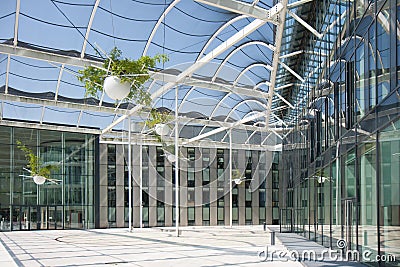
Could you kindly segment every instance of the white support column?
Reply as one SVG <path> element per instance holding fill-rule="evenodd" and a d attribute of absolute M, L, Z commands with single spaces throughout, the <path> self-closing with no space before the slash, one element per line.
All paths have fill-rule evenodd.
<path fill-rule="evenodd" d="M 179 150 L 179 143 L 178 145 L 179 139 L 178 118 L 178 92 L 179 94 L 178 86 L 176 86 L 175 97 L 175 202 L 176 206 L 175 213 L 175 218 L 176 236 L 179 237 L 179 212 L 180 214 L 179 207 Z"/>
<path fill-rule="evenodd" d="M 140 228 L 144 227 L 143 226 L 143 204 L 142 206 L 143 198 L 143 157 L 143 147 L 142 142 L 139 147 L 140 150 L 139 155 L 139 196 L 139 216 L 140 216 L 139 220 Z"/>
<path fill-rule="evenodd" d="M 304 83 L 305 82 L 304 78 L 303 78 L 288 66 L 284 63 L 283 62 L 279 62 L 279 64 L 291 73 L 297 78 Z"/>
<path fill-rule="evenodd" d="M 18 33 L 19 23 L 20 5 L 20 0 L 17 0 L 16 3 L 15 21 L 14 26 L 14 33 L 13 46 L 16 47 L 18 43 Z"/>
<path fill-rule="evenodd" d="M 276 79 L 278 69 L 278 65 L 283 34 L 286 17 L 286 15 L 288 0 L 282 0 L 281 3 L 283 7 L 279 15 L 282 19 L 282 23 L 278 25 L 276 30 L 275 37 L 275 47 L 276 47 L 272 62 L 273 71 L 271 73 L 270 78 L 270 82 L 271 84 L 269 88 L 269 92 L 270 96 L 268 100 L 268 106 L 271 107 L 272 105 L 273 94 L 275 89 Z M 268 124 L 270 116 L 270 114 L 267 114 L 265 122 Z"/>
<path fill-rule="evenodd" d="M 10 69 L 11 55 L 8 55 L 7 58 L 6 76 L 5 85 L 5 94 L 8 94 L 9 78 Z"/>
<path fill-rule="evenodd" d="M 40 123 L 41 124 L 43 124 L 44 115 L 45 111 L 45 106 L 42 106 L 41 112 Z M 80 115 L 82 112 L 81 110 Z M 79 116 L 78 119 L 79 121 Z"/>
<path fill-rule="evenodd" d="M 232 177 L 232 129 L 230 129 L 229 132 L 229 182 L 230 206 L 230 226 L 232 229 L 233 215 L 232 217 L 233 205 L 232 192 L 233 188 Z"/>
<path fill-rule="evenodd" d="M 61 82 L 61 80 L 65 66 L 65 64 L 62 64 L 60 69 L 58 78 L 56 88 L 55 96 L 54 100 L 57 101 L 58 99 L 59 89 Z"/>
<path fill-rule="evenodd" d="M 83 114 L 83 110 L 80 110 L 80 112 L 78 118 L 76 127 L 79 128 L 81 120 Z"/>
<path fill-rule="evenodd" d="M 0 104 L 0 121 L 2 121 L 3 117 L 3 101 L 1 101 Z"/>
<path fill-rule="evenodd" d="M 297 21 L 313 34 L 320 39 L 324 38 L 323 37 L 323 34 L 321 34 L 306 22 L 301 18 L 298 16 L 293 12 L 289 10 L 287 12 Z"/>
<path fill-rule="evenodd" d="M 128 121 L 128 128 L 129 126 L 128 133 L 128 180 L 128 197 L 129 201 L 128 210 L 129 214 L 128 218 L 129 222 L 128 224 L 129 232 L 133 231 L 132 230 L 132 152 L 131 133 L 131 119 L 129 116 Z"/>
<path fill-rule="evenodd" d="M 293 109 L 295 108 L 292 104 L 279 94 L 275 92 L 274 91 L 274 95 L 275 95 L 283 101 L 289 106 Z"/>

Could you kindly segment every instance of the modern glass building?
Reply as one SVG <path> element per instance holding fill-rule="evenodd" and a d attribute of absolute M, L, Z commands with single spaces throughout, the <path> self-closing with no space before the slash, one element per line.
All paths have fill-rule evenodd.
<path fill-rule="evenodd" d="M 349 248 L 362 252 L 368 250 L 374 255 L 399 255 L 399 222 L 400 200 L 399 195 L 400 183 L 399 164 L 400 160 L 399 103 L 400 96 L 398 67 L 400 63 L 400 42 L 398 31 L 399 1 L 363 1 L 345 2 L 338 4 L 332 9 L 321 10 L 321 20 L 313 24 L 318 31 L 326 31 L 324 19 L 336 24 L 337 30 L 332 29 L 318 41 L 311 42 L 308 47 L 317 53 L 317 57 L 328 58 L 323 62 L 318 62 L 314 83 L 308 91 L 308 97 L 303 109 L 293 112 L 293 129 L 283 142 L 282 161 L 282 179 L 284 180 L 285 208 L 281 210 L 283 228 L 288 231 L 294 231 L 327 247 L 336 247 L 337 240 L 345 240 Z M 331 13 L 341 14 L 343 20 L 332 20 Z M 321 1 L 323 6 L 328 4 L 336 1 Z M 308 65 L 300 68 L 307 73 Z"/>
<path fill-rule="evenodd" d="M 345 240 L 347 251 L 370 252 L 374 255 L 400 257 L 400 132 L 400 77 L 400 0 L 193 0 L 49 1 L 5 0 L 0 3 L 0 188 L 1 231 L 16 230 L 126 227 L 244 225 L 279 224 L 283 232 L 295 232 L 324 246 L 337 249 L 337 240 Z M 150 107 L 130 100 L 115 101 L 104 92 L 89 98 L 83 84 L 76 79 L 79 71 L 89 66 L 101 69 L 112 47 L 118 47 L 127 58 L 165 54 L 170 59 L 149 70 L 150 78 L 144 85 L 152 100 Z M 58 164 L 51 174 L 55 182 L 36 185 L 26 170 L 27 162 L 16 141 L 21 141 L 39 157 L 43 164 Z M 171 117 L 163 144 L 146 123 L 152 110 L 166 112 Z M 394 262 L 368 262 L 367 265 L 399 265 L 398 260 Z"/>

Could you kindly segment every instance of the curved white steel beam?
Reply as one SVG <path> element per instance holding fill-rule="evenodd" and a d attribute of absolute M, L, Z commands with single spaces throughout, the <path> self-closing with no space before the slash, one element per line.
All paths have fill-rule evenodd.
<path fill-rule="evenodd" d="M 174 87 L 177 83 L 181 83 L 187 77 L 198 69 L 202 67 L 216 57 L 220 55 L 240 41 L 247 37 L 247 36 L 255 31 L 266 23 L 265 21 L 256 19 L 252 22 L 226 40 L 202 58 L 181 72 L 177 77 L 175 82 L 169 82 L 164 85 L 155 92 L 150 95 L 151 99 L 153 100 L 165 93 L 167 91 Z M 131 109 L 124 115 L 120 117 L 104 129 L 103 128 L 102 134 L 103 134 L 109 131 L 116 125 L 120 123 L 128 117 L 143 108 L 143 105 L 137 105 Z M 242 124 L 239 121 L 238 124 Z"/>
<path fill-rule="evenodd" d="M 269 87 L 271 85 L 269 81 L 263 81 L 259 83 L 254 86 L 253 89 L 254 90 L 258 89 L 259 87 L 263 85 L 267 85 Z"/>
<path fill-rule="evenodd" d="M 219 66 L 216 71 L 216 72 L 213 77 L 212 81 L 216 81 L 215 80 L 217 77 L 222 68 L 229 59 L 235 54 L 239 51 L 248 46 L 253 45 L 259 45 L 264 46 L 268 48 L 272 51 L 275 51 L 276 49 L 273 45 L 265 43 L 266 42 L 260 41 L 251 41 L 246 43 L 245 43 L 237 47 L 228 54 L 227 56 Z"/>
<path fill-rule="evenodd" d="M 240 106 L 249 102 L 254 102 L 260 105 L 264 108 L 267 109 L 267 105 L 258 100 L 254 99 L 247 99 L 243 101 L 238 103 L 234 106 L 233 105 L 232 110 L 229 111 L 224 121 L 226 122 L 230 117 L 235 110 Z M 261 112 L 259 111 L 258 111 L 256 112 Z"/>
<path fill-rule="evenodd" d="M 252 45 L 261 45 L 266 47 L 272 50 L 273 52 L 275 49 L 275 47 L 270 44 L 260 41 L 250 41 L 239 46 L 230 52 L 226 58 L 224 60 L 219 66 L 216 72 L 213 76 L 212 78 L 212 82 L 216 82 L 215 81 L 223 65 L 236 53 L 245 47 Z M 192 87 L 185 95 L 182 102 L 181 103 L 178 110 L 180 110 L 182 105 L 183 105 L 190 94 L 194 89 L 195 91 L 195 87 Z M 222 98 L 221 101 L 223 100 Z"/>
<path fill-rule="evenodd" d="M 151 33 L 149 37 L 143 52 L 141 56 L 145 56 L 147 54 L 148 50 L 153 38 L 154 38 L 156 31 L 157 33 L 158 28 L 161 24 L 165 17 L 181 0 L 175 0 L 170 4 L 160 16 L 157 22 L 153 28 Z"/>
<path fill-rule="evenodd" d="M 227 115 L 227 116 L 224 121 L 225 123 L 230 116 L 234 110 L 236 110 L 237 107 L 248 102 L 255 102 L 259 104 L 265 108 L 266 109 L 267 109 L 267 105 L 256 99 L 247 99 L 243 101 L 236 104 L 232 109 Z M 199 133 L 199 135 L 202 134 L 206 127 L 207 126 L 203 126 Z M 211 120 L 216 110 L 215 107 L 212 113 L 209 118 Z M 230 94 L 228 93 L 218 104 L 222 103 L 223 99 L 224 99 Z M 244 116 L 246 116 L 252 112 L 249 112 L 249 113 Z M 258 110 L 257 112 L 259 112 Z"/>
<path fill-rule="evenodd" d="M 256 67 L 263 67 L 270 71 L 272 71 L 272 66 L 269 65 L 264 63 L 254 63 L 248 66 L 240 72 L 236 79 L 234 80 L 233 85 L 235 86 L 243 75 L 248 71 L 253 68 Z"/>
<path fill-rule="evenodd" d="M 247 117 L 255 116 L 261 112 L 259 111 L 253 111 L 255 110 L 248 112 L 243 118 L 245 119 Z M 221 139 L 221 141 L 222 141 L 227 137 L 228 133 L 227 131 L 225 134 Z M 253 131 L 253 133 L 254 133 L 258 131 Z"/>
<path fill-rule="evenodd" d="M 85 53 L 87 44 L 88 42 L 89 35 L 91 30 L 91 28 L 98 6 L 100 2 L 100 0 L 96 0 L 96 1 L 93 7 L 91 14 L 86 31 L 85 37 L 81 51 L 81 53 L 80 57 L 83 58 L 84 58 Z"/>
<path fill-rule="evenodd" d="M 229 26 L 238 21 L 242 19 L 248 18 L 248 16 L 246 15 L 240 15 L 230 20 L 224 24 L 212 35 L 199 53 L 199 54 L 196 60 L 199 60 L 202 56 L 205 51 L 215 38 L 224 30 Z"/>

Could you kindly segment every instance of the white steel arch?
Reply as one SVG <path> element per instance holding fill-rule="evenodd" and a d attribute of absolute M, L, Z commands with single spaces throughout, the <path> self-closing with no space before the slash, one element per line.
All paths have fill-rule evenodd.
<path fill-rule="evenodd" d="M 239 46 L 230 52 L 228 55 L 220 65 L 215 73 L 212 78 L 212 82 L 215 82 L 215 80 L 222 67 L 230 58 L 232 56 L 243 48 L 252 45 L 261 45 L 266 47 L 272 50 L 273 52 L 275 49 L 275 47 L 270 44 L 260 41 L 250 41 Z M 185 95 L 181 103 L 180 103 L 178 111 L 182 108 L 181 107 L 185 102 L 188 97 L 192 91 L 196 89 L 196 87 L 192 87 Z M 222 98 L 221 101 L 223 100 Z"/>
<path fill-rule="evenodd" d="M 266 109 L 267 109 L 267 105 L 266 104 L 261 102 L 261 101 L 254 99 L 249 99 L 242 101 L 238 103 L 234 106 L 233 106 L 231 111 L 229 112 L 228 112 L 227 116 L 224 121 L 226 122 L 235 110 L 240 106 L 244 104 L 247 104 L 248 102 L 252 102 L 256 103 L 260 105 Z M 261 111 L 256 111 L 259 112 Z"/>
<path fill-rule="evenodd" d="M 239 51 L 248 46 L 253 45 L 260 45 L 264 46 L 268 48 L 272 51 L 275 51 L 276 48 L 272 45 L 262 41 L 250 41 L 239 46 L 230 52 L 220 65 L 216 71 L 216 72 L 213 77 L 212 81 L 216 81 L 215 80 L 217 77 L 222 68 L 229 59 L 235 54 Z"/>
<path fill-rule="evenodd" d="M 224 24 L 212 35 L 199 53 L 197 58 L 196 60 L 200 59 L 205 51 L 215 38 L 224 30 L 229 26 L 238 21 L 242 19 L 248 18 L 248 16 L 246 15 L 240 15 L 230 20 Z"/>
<path fill-rule="evenodd" d="M 259 83 L 254 86 L 253 89 L 254 90 L 258 89 L 260 86 L 265 85 L 269 87 L 270 86 L 270 82 L 268 81 L 263 81 Z"/>
<path fill-rule="evenodd" d="M 160 16 L 157 22 L 153 28 L 151 33 L 147 41 L 146 45 L 142 54 L 144 56 L 146 55 L 153 38 L 154 38 L 156 31 L 157 33 L 158 28 L 161 24 L 165 17 L 181 0 L 174 0 L 165 10 Z"/>
<path fill-rule="evenodd" d="M 248 71 L 255 67 L 263 67 L 270 71 L 272 70 L 272 66 L 269 65 L 264 63 L 254 63 L 248 66 L 240 72 L 238 76 L 233 83 L 234 87 L 235 86 L 243 75 Z"/>
<path fill-rule="evenodd" d="M 85 38 L 82 46 L 80 58 L 84 58 L 85 53 L 88 40 L 91 29 L 95 15 L 97 11 L 98 5 L 99 7 L 100 0 L 96 0 L 96 1 L 93 7 L 91 14 L 86 31 Z"/>
<path fill-rule="evenodd" d="M 237 104 L 233 107 L 232 106 L 232 110 L 228 113 L 226 118 L 225 118 L 224 122 L 226 122 L 232 113 L 232 112 L 236 110 L 240 105 L 245 104 L 248 102 L 254 102 L 259 104 L 265 108 L 266 109 L 267 109 L 267 105 L 256 99 L 249 99 L 242 101 Z M 201 135 L 207 126 L 203 126 L 199 133 L 199 135 Z M 259 113 L 261 111 L 252 111 L 248 113 L 243 117 L 244 119 L 247 115 L 253 113 L 251 112 L 255 112 Z M 213 116 L 213 114 L 209 117 L 210 121 L 211 120 Z M 213 112 L 214 114 L 215 110 L 213 110 Z M 222 99 L 219 103 L 221 103 Z M 225 95 L 224 99 L 226 97 Z M 225 137 L 222 139 L 223 140 Z M 227 95 L 229 95 L 228 93 Z"/>

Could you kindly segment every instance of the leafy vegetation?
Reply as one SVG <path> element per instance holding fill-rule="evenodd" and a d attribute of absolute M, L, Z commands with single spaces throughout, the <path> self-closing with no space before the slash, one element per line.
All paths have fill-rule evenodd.
<path fill-rule="evenodd" d="M 145 123 L 146 125 L 149 129 L 154 129 L 154 127 L 158 124 L 164 124 L 169 122 L 173 119 L 171 115 L 170 116 L 168 112 L 157 111 L 156 109 L 153 109 L 150 111 L 149 118 Z"/>
<path fill-rule="evenodd" d="M 50 178 L 51 171 L 54 170 L 58 169 L 58 165 L 43 165 L 38 156 L 33 153 L 33 150 L 27 147 L 21 141 L 17 140 L 16 142 L 19 149 L 25 153 L 25 157 L 28 162 L 27 167 L 30 169 L 32 176 L 36 176 L 36 175 L 45 177 L 46 178 Z"/>
<path fill-rule="evenodd" d="M 169 60 L 166 54 L 158 54 L 153 57 L 143 56 L 136 60 L 122 57 L 122 51 L 115 47 L 109 52 L 109 57 L 103 62 L 103 68 L 93 67 L 95 66 L 89 66 L 79 71 L 78 80 L 83 83 L 86 89 L 86 96 L 91 96 L 96 98 L 100 97 L 100 92 L 102 92 L 104 80 L 109 74 L 117 76 L 120 78 L 122 83 L 127 82 L 131 85 L 130 93 L 127 98 L 131 100 L 135 100 L 136 103 L 148 106 L 151 104 L 151 99 L 150 95 L 144 87 L 144 83 L 150 78 L 149 71 L 150 69 L 155 68 L 157 63 L 163 63 Z"/>

